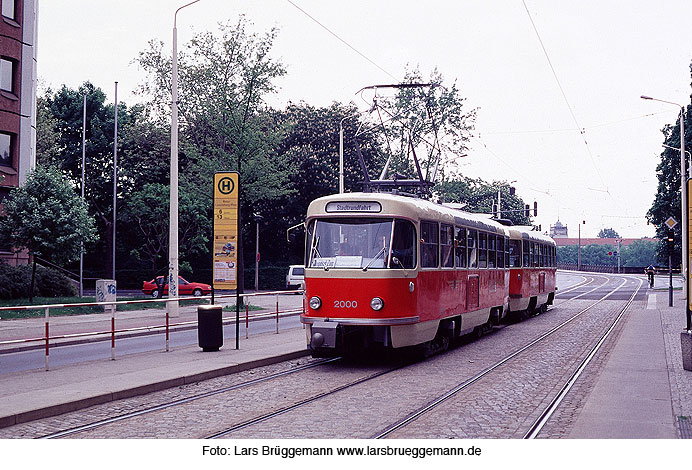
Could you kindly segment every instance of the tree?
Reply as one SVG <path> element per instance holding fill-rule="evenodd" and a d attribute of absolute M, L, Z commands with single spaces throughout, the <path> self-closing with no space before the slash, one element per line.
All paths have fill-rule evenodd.
<path fill-rule="evenodd" d="M 62 175 L 76 188 L 81 188 L 82 154 L 83 98 L 86 95 L 85 174 L 85 194 L 90 213 L 96 217 L 98 232 L 104 234 L 104 238 L 85 258 L 85 265 L 93 265 L 95 270 L 110 274 L 112 267 L 112 257 L 105 254 L 112 251 L 114 109 L 113 105 L 106 104 L 103 91 L 86 82 L 76 90 L 63 86 L 55 92 L 49 90 L 37 102 L 37 124 L 42 135 L 37 138 L 37 160 L 39 165 L 49 165 L 58 168 Z M 128 107 L 123 103 L 118 104 L 118 214 L 123 209 L 124 195 L 149 182 L 161 183 L 167 181 L 169 153 L 169 132 L 141 106 Z M 118 239 L 117 251 L 128 253 L 132 248 L 122 244 L 122 240 Z"/>
<path fill-rule="evenodd" d="M 180 96 L 179 103 L 181 134 L 181 149 L 191 163 L 186 172 L 181 171 L 182 177 L 194 181 L 211 181 L 214 171 L 239 171 L 245 200 L 253 201 L 274 199 L 287 193 L 287 170 L 281 161 L 272 158 L 272 153 L 280 137 L 272 123 L 264 102 L 266 95 L 275 91 L 273 80 L 285 74 L 284 66 L 269 56 L 277 31 L 273 29 L 261 36 L 247 32 L 248 21 L 242 15 L 236 24 L 226 23 L 219 25 L 219 33 L 205 32 L 196 35 L 183 49 L 178 58 Z M 138 63 L 150 77 L 140 88 L 139 92 L 152 98 L 150 104 L 159 116 L 168 116 L 170 112 L 170 59 L 163 53 L 163 43 L 151 41 L 147 50 L 140 53 Z M 204 189 L 210 196 L 211 188 Z"/>
<path fill-rule="evenodd" d="M 130 236 L 137 239 L 138 243 L 132 243 L 131 254 L 137 258 L 145 258 L 150 264 L 152 276 L 158 273 L 158 266 L 163 265 L 168 253 L 169 221 L 169 189 L 167 185 L 155 183 L 149 183 L 127 195 L 127 208 L 122 219 L 129 232 L 133 232 Z M 183 259 L 209 252 L 209 236 L 211 232 L 211 222 L 206 213 L 210 205 L 210 201 L 199 197 L 192 192 L 189 187 L 182 185 L 179 195 L 179 246 Z"/>
<path fill-rule="evenodd" d="M 613 229 L 611 228 L 602 228 L 598 234 L 598 238 L 620 238 L 619 234 Z"/>
<path fill-rule="evenodd" d="M 443 179 L 445 175 L 456 175 L 459 162 L 458 159 L 464 155 L 474 127 L 476 109 L 467 110 L 464 102 L 455 83 L 445 85 L 443 77 L 436 68 L 426 81 L 418 69 L 406 73 L 403 84 L 427 84 L 431 86 L 400 88 L 395 97 L 376 101 L 384 104 L 384 117 L 378 110 L 378 116 L 391 123 L 387 128 L 384 153 L 393 160 L 389 168 L 390 173 L 396 172 L 417 178 L 417 173 L 412 156 L 414 149 L 424 178 L 431 181 L 433 177 Z M 438 175 L 434 172 L 439 168 Z"/>
<path fill-rule="evenodd" d="M 651 240 L 636 240 L 630 245 L 622 247 L 621 254 L 622 265 L 632 267 L 645 267 L 656 263 L 656 253 L 657 243 Z"/>
<path fill-rule="evenodd" d="M 661 154 L 661 160 L 656 169 L 658 181 L 657 193 L 651 207 L 646 215 L 648 221 L 656 227 L 656 236 L 659 240 L 657 251 L 657 259 L 662 263 L 668 263 L 668 250 L 666 242 L 670 229 L 663 223 L 670 217 L 674 217 L 678 222 L 682 220 L 680 189 L 681 176 L 680 151 L 665 147 Z M 666 126 L 662 130 L 664 139 L 663 143 L 669 147 L 680 148 L 681 139 L 679 126 L 677 122 Z M 672 261 L 673 265 L 681 266 L 682 250 L 687 248 L 682 246 L 682 223 L 674 226 L 675 247 L 673 251 Z M 691 143 L 690 134 L 692 126 L 692 106 L 687 105 L 684 119 L 685 137 L 685 147 L 690 148 Z M 692 63 L 690 69 L 692 73 Z"/>
<path fill-rule="evenodd" d="M 524 202 L 520 197 L 510 194 L 510 185 L 506 182 L 495 182 L 489 183 L 481 179 L 473 179 L 461 176 L 445 179 L 435 187 L 435 191 L 444 202 L 451 202 L 464 204 L 463 209 L 469 212 L 482 213 L 492 213 L 493 206 L 497 201 L 497 192 L 501 191 L 501 205 L 502 217 L 510 220 L 516 225 L 531 225 L 530 219 L 524 215 Z"/>
<path fill-rule="evenodd" d="M 247 31 L 248 21 L 242 15 L 236 23 L 219 24 L 219 34 L 208 32 L 198 34 L 182 48 L 178 58 L 179 84 L 180 91 L 178 104 L 181 120 L 181 151 L 191 163 L 184 172 L 181 168 L 181 178 L 207 196 L 211 197 L 211 185 L 199 185 L 203 181 L 211 181 L 215 171 L 239 171 L 241 185 L 240 218 L 244 222 L 257 204 L 275 200 L 291 192 L 288 183 L 288 169 L 284 161 L 273 158 L 273 151 L 280 139 L 264 100 L 267 95 L 276 90 L 273 80 L 285 74 L 282 64 L 271 57 L 270 53 L 277 31 L 273 29 L 263 35 L 252 34 Z M 142 85 L 140 91 L 152 97 L 151 105 L 160 116 L 168 115 L 171 101 L 170 82 L 171 60 L 163 52 L 163 43 L 151 41 L 148 49 L 139 55 L 138 63 L 149 76 L 149 80 Z M 242 227 L 238 246 L 239 272 L 243 271 Z M 243 290 L 242 276 L 239 280 L 239 291 Z"/>
<path fill-rule="evenodd" d="M 88 244 L 98 239 L 93 219 L 88 214 L 86 205 L 76 194 L 73 187 L 61 176 L 60 172 L 53 168 L 40 166 L 30 173 L 24 186 L 13 189 L 8 198 L 4 201 L 5 209 L 4 215 L 0 219 L 0 236 L 10 244 L 16 252 L 26 250 L 34 259 L 33 274 L 36 268 L 36 257 L 40 257 L 57 264 L 63 264 L 78 257 L 81 249 L 81 243 Z M 34 274 L 32 280 L 29 296 L 33 299 Z"/>

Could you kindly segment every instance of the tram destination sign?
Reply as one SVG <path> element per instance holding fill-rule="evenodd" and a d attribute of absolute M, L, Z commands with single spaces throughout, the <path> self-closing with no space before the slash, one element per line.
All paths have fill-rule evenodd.
<path fill-rule="evenodd" d="M 379 202 L 329 202 L 326 206 L 325 211 L 329 213 L 340 212 L 362 212 L 377 213 L 381 212 L 381 206 Z"/>
<path fill-rule="evenodd" d="M 239 174 L 235 172 L 219 172 L 214 174 L 214 189 L 213 212 L 214 216 L 213 227 L 213 281 L 214 289 L 225 289 L 232 290 L 237 288 L 237 264 L 238 230 L 239 192 Z"/>

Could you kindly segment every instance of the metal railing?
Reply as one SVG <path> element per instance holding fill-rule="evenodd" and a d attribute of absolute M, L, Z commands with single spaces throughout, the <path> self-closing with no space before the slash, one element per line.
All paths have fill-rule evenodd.
<path fill-rule="evenodd" d="M 44 310 L 44 334 L 36 337 L 0 340 L 0 347 L 4 346 L 31 343 L 45 343 L 45 370 L 50 370 L 50 352 L 51 346 L 56 347 L 55 342 L 59 340 L 71 340 L 88 337 L 109 339 L 111 344 L 111 360 L 115 360 L 116 337 L 129 337 L 146 332 L 154 332 L 162 329 L 165 334 L 165 352 L 170 351 L 169 341 L 171 332 L 191 328 L 197 324 L 199 320 L 182 321 L 171 323 L 171 318 L 166 307 L 164 323 L 124 328 L 116 328 L 116 321 L 115 314 L 118 305 L 124 305 L 169 302 L 183 302 L 207 300 L 211 303 L 211 296 L 164 298 L 106 302 L 94 302 L 16 306 L 0 307 L 0 315 L 5 311 L 30 310 Z M 50 335 L 50 310 L 58 308 L 80 308 L 82 307 L 102 307 L 106 310 L 110 310 L 110 329 L 55 335 Z M 300 308 L 279 309 L 279 295 L 290 293 L 304 293 L 299 291 L 278 291 L 242 294 L 215 295 L 215 299 L 236 299 L 240 297 L 245 305 L 245 322 L 246 330 L 245 339 L 249 337 L 249 322 L 276 317 L 276 334 L 279 334 L 279 319 L 283 316 L 289 316 L 304 313 L 305 305 L 304 300 Z M 253 314 L 249 312 L 250 299 L 270 295 L 276 296 L 275 308 L 270 311 L 265 310 Z M 233 311 L 231 316 L 222 317 L 222 324 L 234 324 L 239 321 Z"/>

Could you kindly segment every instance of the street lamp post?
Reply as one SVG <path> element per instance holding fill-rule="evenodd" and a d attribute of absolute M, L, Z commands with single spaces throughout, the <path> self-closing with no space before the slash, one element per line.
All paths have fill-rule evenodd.
<path fill-rule="evenodd" d="M 82 151 L 81 174 L 81 198 L 83 203 L 85 203 L 85 143 L 86 121 L 86 100 L 87 96 L 85 92 L 83 96 L 83 115 L 82 138 Z M 83 272 L 84 250 L 84 245 L 83 241 L 80 241 L 80 253 L 79 292 L 79 298 L 83 297 Z"/>
<path fill-rule="evenodd" d="M 684 107 L 678 103 L 657 99 L 647 96 L 642 95 L 641 98 L 647 100 L 652 100 L 674 105 L 680 107 L 680 155 L 681 177 L 681 201 L 682 229 L 682 241 L 683 279 L 685 283 L 685 298 L 687 299 L 685 308 L 686 316 L 686 330 L 681 333 L 681 344 L 683 368 L 688 371 L 692 371 L 692 312 L 690 308 L 690 299 L 689 256 L 688 256 L 689 244 L 688 232 L 690 229 L 688 219 L 689 212 L 688 201 L 688 189 L 687 185 L 688 177 L 686 166 L 685 149 Z"/>
<path fill-rule="evenodd" d="M 583 221 L 579 224 L 578 229 L 579 236 L 578 241 L 578 257 L 577 270 L 581 272 L 581 225 L 586 223 Z"/>
<path fill-rule="evenodd" d="M 679 123 L 680 129 L 680 159 L 681 181 L 681 205 L 682 227 L 682 270 L 683 280 L 686 282 L 685 297 L 689 299 L 688 273 L 689 269 L 688 264 L 688 225 L 688 196 L 686 190 L 687 173 L 686 169 L 685 146 L 684 115 L 684 107 L 677 103 L 658 99 L 642 95 L 642 99 L 662 102 L 680 107 L 680 119 Z M 688 323 L 687 328 L 690 329 L 689 320 L 689 312 L 688 314 Z"/>
<path fill-rule="evenodd" d="M 118 110 L 117 89 L 118 83 L 116 80 L 115 85 L 114 126 L 114 147 L 113 152 L 114 156 L 113 181 L 113 204 L 112 215 L 113 219 L 112 224 L 112 278 L 114 282 L 116 279 L 115 273 L 116 267 L 116 223 L 117 209 L 116 211 L 117 203 L 117 157 L 118 135 Z"/>
<path fill-rule="evenodd" d="M 256 250 L 255 273 L 255 291 L 258 292 L 259 290 L 259 263 L 260 259 L 259 242 L 259 231 L 260 223 L 264 218 L 258 214 L 254 214 L 254 219 L 256 223 Z"/>
<path fill-rule="evenodd" d="M 200 0 L 195 0 L 182 6 L 175 11 L 174 18 L 173 33 L 171 90 L 172 94 L 171 113 L 170 193 L 169 210 L 170 221 L 169 226 L 169 271 L 168 275 L 169 293 L 169 298 L 178 298 L 178 292 L 178 193 L 178 75 L 177 52 L 177 15 L 179 11 L 186 7 L 198 2 Z M 169 317 L 179 317 L 179 305 L 176 301 L 166 303 Z"/>

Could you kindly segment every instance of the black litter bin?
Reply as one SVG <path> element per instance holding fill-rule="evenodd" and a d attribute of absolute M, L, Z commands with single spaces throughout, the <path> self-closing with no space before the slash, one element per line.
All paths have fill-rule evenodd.
<path fill-rule="evenodd" d="M 213 305 L 204 305 L 198 307 L 198 343 L 204 352 L 218 351 L 223 344 L 222 306 Z"/>

